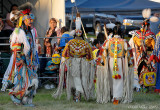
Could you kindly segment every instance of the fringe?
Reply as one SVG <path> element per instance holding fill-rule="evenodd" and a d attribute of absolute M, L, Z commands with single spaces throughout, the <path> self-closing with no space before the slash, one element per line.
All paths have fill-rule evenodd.
<path fill-rule="evenodd" d="M 36 55 L 36 50 L 38 53 L 38 46 L 36 44 L 36 40 L 37 40 L 39 39 L 35 39 L 35 38 L 37 34 L 37 32 L 35 28 L 34 27 L 31 31 L 31 32 L 33 36 L 33 40 L 34 50 L 33 48 L 34 52 L 34 55 Z"/>
<path fill-rule="evenodd" d="M 7 86 L 8 86 L 8 82 L 7 81 L 12 68 L 14 55 L 13 53 L 10 58 L 10 61 L 6 71 L 5 72 L 2 82 L 3 85 L 2 86 L 1 91 L 5 91 Z"/>
<path fill-rule="evenodd" d="M 134 65 L 134 83 L 133 81 L 134 88 L 138 88 L 139 90 L 140 86 L 138 78 L 139 80 L 138 76 L 137 72 L 138 74 L 137 69 L 137 62 L 136 55 L 135 51 L 136 53 L 136 48 L 133 41 L 133 36 L 134 38 L 135 34 L 133 34 L 131 40 L 130 38 L 129 44 L 132 49 L 133 49 L 132 53 L 133 51 Z"/>
<path fill-rule="evenodd" d="M 90 75 L 89 80 L 90 78 L 89 87 L 89 99 L 94 99 L 95 97 L 95 92 L 94 94 L 95 88 L 94 82 L 95 76 L 95 65 L 94 67 L 95 63 L 92 59 L 92 61 L 90 61 L 90 66 L 91 70 L 90 71 Z"/>
<path fill-rule="evenodd" d="M 71 96 L 71 89 L 74 88 L 78 88 L 78 90 L 84 95 L 85 92 L 86 96 L 86 100 L 87 100 L 94 97 L 94 76 L 95 71 L 93 63 L 93 61 L 86 61 L 86 59 L 84 58 L 71 58 L 67 60 L 62 60 L 62 62 L 60 66 L 60 80 L 58 88 L 56 92 L 56 93 L 53 94 L 53 97 L 57 98 L 59 95 L 59 99 L 61 95 L 63 90 L 64 78 L 64 74 L 65 64 L 67 68 L 67 75 L 66 84 L 67 100 L 70 100 Z M 75 76 L 76 77 L 81 79 L 79 80 L 82 81 L 77 83 L 80 84 L 81 85 L 75 85 L 77 84 L 74 80 Z M 82 78 L 80 78 L 80 71 L 82 72 Z M 66 58 L 61 58 L 64 59 Z M 66 63 L 63 63 L 64 62 Z"/>
<path fill-rule="evenodd" d="M 66 62 L 65 64 L 66 59 L 63 57 L 62 56 L 60 67 L 59 81 L 59 84 L 56 92 L 52 94 L 52 97 L 56 98 L 59 97 L 59 99 L 61 95 L 63 90 L 64 78 L 64 72 L 65 66 Z M 68 75 L 67 74 L 67 76 L 68 76 Z"/>
<path fill-rule="evenodd" d="M 123 86 L 124 84 L 123 92 L 122 103 L 128 103 L 132 102 L 133 92 L 133 81 L 134 77 L 133 68 L 132 67 L 128 67 L 128 60 L 126 56 L 125 57 L 125 71 L 124 78 L 124 82 Z"/>
<path fill-rule="evenodd" d="M 109 75 L 110 77 L 109 73 L 108 62 L 108 58 L 106 58 L 106 65 L 104 66 L 97 66 L 97 72 L 96 70 L 97 80 L 97 85 L 96 83 L 97 87 L 96 92 L 97 100 L 95 100 L 99 103 L 106 103 L 110 101 L 111 100 L 110 97 L 110 90 L 111 92 L 110 88 L 110 84 L 109 81 L 110 83 Z"/>

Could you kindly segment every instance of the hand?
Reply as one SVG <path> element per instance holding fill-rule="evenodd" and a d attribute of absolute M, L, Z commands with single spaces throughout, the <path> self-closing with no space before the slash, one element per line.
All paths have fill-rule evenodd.
<path fill-rule="evenodd" d="M 52 30 L 50 30 L 48 35 L 46 36 L 49 37 L 52 35 Z"/>

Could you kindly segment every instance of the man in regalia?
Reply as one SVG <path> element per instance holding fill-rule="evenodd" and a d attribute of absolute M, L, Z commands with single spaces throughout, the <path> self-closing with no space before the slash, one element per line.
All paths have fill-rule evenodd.
<path fill-rule="evenodd" d="M 10 38 L 10 47 L 13 53 L 10 59 L 10 62 L 6 71 L 4 75 L 3 82 L 2 80 L 3 85 L 1 90 L 4 91 L 8 88 L 9 90 L 9 94 L 11 98 L 12 101 L 17 105 L 21 104 L 27 106 L 35 106 L 32 104 L 32 100 L 35 94 L 36 94 L 36 90 L 38 87 L 38 77 L 36 71 L 37 73 L 38 64 L 38 60 L 35 35 L 36 35 L 36 31 L 31 28 L 32 27 L 31 23 L 32 24 L 31 20 L 33 19 L 34 15 L 30 13 L 30 12 L 32 8 L 33 7 L 31 3 L 27 2 L 27 3 L 19 7 L 20 11 L 14 11 L 15 15 L 11 20 L 15 21 L 16 23 L 16 27 L 12 34 Z"/>

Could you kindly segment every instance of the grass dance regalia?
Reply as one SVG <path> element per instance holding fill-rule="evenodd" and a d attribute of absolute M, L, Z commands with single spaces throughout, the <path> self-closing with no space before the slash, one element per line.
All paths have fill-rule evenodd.
<path fill-rule="evenodd" d="M 3 81 L 3 85 L 1 90 L 4 91 L 8 88 L 9 88 L 9 94 L 11 98 L 12 101 L 16 104 L 22 104 L 26 106 L 35 106 L 32 104 L 32 100 L 35 94 L 36 94 L 36 90 L 38 86 L 38 77 L 36 73 L 37 72 L 38 62 L 38 56 L 36 56 L 36 50 L 37 52 L 35 41 L 35 31 L 30 29 L 31 26 L 30 21 L 34 16 L 30 14 L 31 4 L 29 3 L 25 4 L 20 7 L 20 11 L 14 12 L 17 14 L 11 19 L 17 22 L 17 26 L 10 37 L 10 47 L 13 52 L 12 56 L 11 57 L 9 65 L 4 75 Z M 22 10 L 23 8 L 23 12 Z"/>
<path fill-rule="evenodd" d="M 156 72 L 156 85 L 155 92 L 156 92 L 160 93 L 160 31 L 156 36 L 156 42 L 152 55 L 150 57 L 149 61 L 153 61 L 154 59 L 157 63 L 156 62 L 156 67 L 157 71 Z M 153 80 L 152 77 L 151 79 Z"/>
<path fill-rule="evenodd" d="M 151 10 L 149 9 L 144 9 L 142 12 L 142 14 L 145 19 L 143 22 L 142 27 L 141 29 L 134 32 L 130 41 L 129 41 L 132 48 L 132 49 L 134 56 L 135 65 L 134 70 L 134 86 L 137 88 L 141 88 L 141 91 L 145 92 L 149 91 L 148 90 L 147 86 L 152 86 L 155 81 L 156 76 L 155 75 L 154 70 L 155 72 L 154 66 L 156 66 L 152 63 L 153 64 L 147 64 L 149 58 L 154 48 L 155 42 L 155 37 L 154 33 L 150 31 L 149 26 L 150 26 L 149 21 L 156 22 L 158 18 L 154 17 L 152 17 L 149 19 L 151 12 Z M 151 79 L 153 80 L 150 80 Z"/>
<path fill-rule="evenodd" d="M 89 44 L 82 39 L 82 37 L 80 37 L 82 33 L 81 28 L 81 21 L 80 14 L 77 14 L 76 21 L 76 35 L 75 39 L 70 40 L 66 45 L 62 54 L 62 56 L 60 68 L 60 80 L 59 84 L 58 89 L 54 95 L 52 95 L 56 98 L 59 96 L 61 96 L 63 88 L 64 82 L 64 76 L 65 66 L 67 67 L 66 90 L 67 88 L 67 97 L 68 101 L 71 97 L 72 92 L 74 96 L 74 100 L 77 102 L 80 101 L 81 92 L 84 96 L 86 100 L 93 97 L 94 87 L 94 72 L 93 57 L 91 48 Z"/>
<path fill-rule="evenodd" d="M 113 100 L 113 104 L 118 104 L 119 102 L 128 103 L 132 101 L 132 96 L 133 90 L 132 86 L 133 80 L 133 59 L 130 46 L 128 44 L 124 39 L 120 38 L 119 32 L 120 28 L 117 26 L 115 26 L 114 29 L 114 37 L 110 39 L 107 39 L 100 50 L 99 56 L 97 58 L 97 69 L 96 73 L 97 77 L 97 85 L 96 83 L 97 90 L 96 88 L 97 96 L 97 102 L 100 103 L 106 103 L 111 101 L 112 100 Z"/>

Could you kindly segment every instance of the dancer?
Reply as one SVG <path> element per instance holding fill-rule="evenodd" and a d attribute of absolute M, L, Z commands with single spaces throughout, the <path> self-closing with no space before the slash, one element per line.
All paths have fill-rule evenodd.
<path fill-rule="evenodd" d="M 59 95 L 60 97 L 62 92 L 64 81 L 64 73 L 65 65 L 67 68 L 67 75 L 66 82 L 67 96 L 68 100 L 70 99 L 72 90 L 75 90 L 74 94 L 73 92 L 75 102 L 79 102 L 80 100 L 80 94 L 83 94 L 86 100 L 87 100 L 93 96 L 94 88 L 94 72 L 93 57 L 91 48 L 89 44 L 83 40 L 81 28 L 81 20 L 80 15 L 78 12 L 76 19 L 76 35 L 75 39 L 70 40 L 66 45 L 62 54 L 62 56 L 60 68 L 60 82 L 58 88 L 58 89 L 54 95 L 53 95 L 56 99 Z"/>
<path fill-rule="evenodd" d="M 142 14 L 145 19 L 143 22 L 142 27 L 140 30 L 135 31 L 130 41 L 130 44 L 132 48 L 134 56 L 135 63 L 134 74 L 135 72 L 134 76 L 136 80 L 135 79 L 135 83 L 134 83 L 137 88 L 141 88 L 139 89 L 144 92 L 148 92 L 148 86 L 150 86 L 145 84 L 145 82 L 149 79 L 144 78 L 144 75 L 150 74 L 151 75 L 155 74 L 155 70 L 154 66 L 156 66 L 152 63 L 153 64 L 147 64 L 149 58 L 154 48 L 155 42 L 155 36 L 153 32 L 152 33 L 150 29 L 150 25 L 149 21 L 156 22 L 158 18 L 154 17 L 152 17 L 149 19 L 151 12 L 151 10 L 149 9 L 144 9 L 142 12 Z"/>
<path fill-rule="evenodd" d="M 113 38 L 106 40 L 103 45 L 100 51 L 99 55 L 97 59 L 97 68 L 96 72 L 97 78 L 97 102 L 100 103 L 106 103 L 111 101 L 111 99 L 113 100 L 113 104 L 117 104 L 121 102 L 126 103 L 128 103 L 132 101 L 132 97 L 133 91 L 132 92 L 133 74 L 133 67 L 132 69 L 133 64 L 133 60 L 132 56 L 131 49 L 126 41 L 120 37 L 121 32 L 119 26 L 115 26 L 113 30 L 113 34 L 114 34 Z"/>
<path fill-rule="evenodd" d="M 10 47 L 13 52 L 12 56 L 11 57 L 9 65 L 4 75 L 3 81 L 3 85 L 1 90 L 4 91 L 8 88 L 9 90 L 9 94 L 11 98 L 12 101 L 17 105 L 21 104 L 27 106 L 35 106 L 32 104 L 32 100 L 35 94 L 36 94 L 36 90 L 38 87 L 38 77 L 36 71 L 37 73 L 38 63 L 38 59 L 35 40 L 35 33 L 32 33 L 35 31 L 31 31 L 31 20 L 33 16 L 33 14 L 31 17 L 30 11 L 32 8 L 33 7 L 31 3 L 27 2 L 27 3 L 19 7 L 20 11 L 16 12 L 16 15 L 11 19 L 17 23 L 16 27 L 12 34 L 10 38 Z"/>

